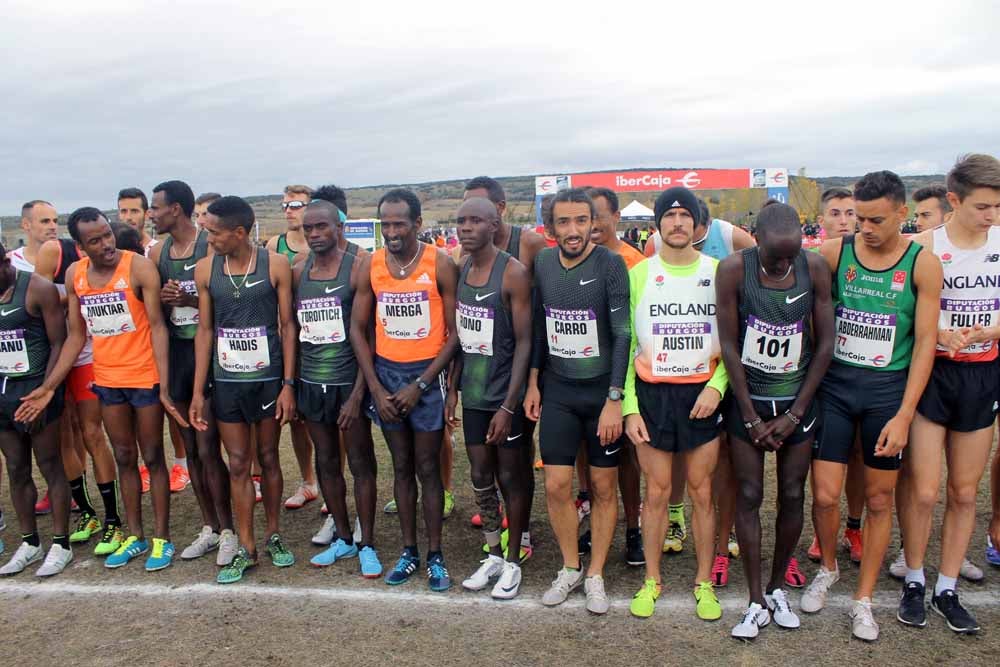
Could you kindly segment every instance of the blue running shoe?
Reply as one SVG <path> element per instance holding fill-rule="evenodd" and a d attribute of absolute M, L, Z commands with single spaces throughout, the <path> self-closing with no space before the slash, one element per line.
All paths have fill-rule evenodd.
<path fill-rule="evenodd" d="M 174 546 L 171 542 L 158 538 L 152 538 L 152 551 L 146 561 L 145 566 L 146 571 L 151 572 L 161 570 L 170 566 L 175 552 Z"/>
<path fill-rule="evenodd" d="M 412 575 L 416 572 L 420 564 L 419 557 L 405 549 L 394 567 L 385 577 L 385 583 L 389 585 L 399 585 L 407 582 Z"/>
<path fill-rule="evenodd" d="M 1000 566 L 1000 551 L 992 542 L 991 538 L 987 535 L 987 545 L 985 555 L 986 561 L 991 565 L 996 566 Z"/>
<path fill-rule="evenodd" d="M 364 546 L 359 553 L 359 558 L 362 577 L 370 579 L 374 579 L 380 577 L 383 571 L 382 565 L 378 558 L 377 554 L 374 548 L 370 546 Z"/>
<path fill-rule="evenodd" d="M 148 542 L 144 539 L 140 540 L 134 535 L 128 537 L 115 552 L 108 556 L 105 561 L 105 567 L 112 569 L 124 566 L 132 559 L 147 552 L 149 548 Z"/>
<path fill-rule="evenodd" d="M 327 567 L 339 560 L 354 557 L 358 555 L 358 549 L 356 544 L 347 545 L 342 539 L 338 538 L 326 549 L 315 555 L 309 562 L 316 567 Z"/>
<path fill-rule="evenodd" d="M 427 570 L 429 587 L 431 591 L 438 592 L 447 591 L 451 585 L 451 580 L 442 555 L 436 554 L 428 560 Z"/>

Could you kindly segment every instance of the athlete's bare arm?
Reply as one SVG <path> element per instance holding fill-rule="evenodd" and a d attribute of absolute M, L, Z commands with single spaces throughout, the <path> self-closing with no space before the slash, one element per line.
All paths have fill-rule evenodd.
<path fill-rule="evenodd" d="M 30 315 L 42 317 L 50 349 L 46 370 L 46 376 L 51 373 L 60 355 L 66 336 L 66 324 L 64 312 L 58 291 L 52 282 L 33 274 L 30 279 L 25 299 L 25 308 Z M 26 401 L 15 412 L 15 420 L 28 422 L 39 417 L 44 413 L 44 409 L 32 418 L 27 417 L 34 412 Z M 21 419 L 22 412 L 26 418 Z"/>
<path fill-rule="evenodd" d="M 991 468 L 991 485 L 992 507 L 992 515 L 989 529 L 991 540 L 995 548 L 1000 548 L 1000 449 L 998 449 L 994 456 Z"/>
<path fill-rule="evenodd" d="M 820 246 L 819 251 L 820 255 L 826 260 L 831 274 L 836 272 L 842 247 L 842 238 L 839 237 L 834 239 L 828 239 Z"/>
<path fill-rule="evenodd" d="M 295 379 L 297 365 L 297 347 L 298 337 L 297 322 L 293 308 L 291 267 L 287 257 L 270 251 L 269 257 L 270 277 L 278 296 L 278 323 L 281 333 L 281 340 L 284 374 L 285 379 Z M 275 417 L 282 425 L 289 422 L 295 415 L 295 395 L 293 385 L 283 385 L 278 397 L 275 410 Z"/>
<path fill-rule="evenodd" d="M 194 276 L 198 297 L 199 318 L 194 340 L 195 356 L 195 364 L 194 383 L 189 410 L 190 422 L 195 429 L 205 431 L 208 427 L 207 421 L 203 418 L 204 396 L 203 389 L 207 381 L 213 347 L 214 323 L 213 305 L 209 289 L 209 284 L 213 260 L 211 256 L 199 260 L 195 268 Z"/>
<path fill-rule="evenodd" d="M 358 279 L 352 307 L 352 315 L 349 335 L 358 365 L 371 392 L 374 403 L 381 419 L 388 423 L 397 423 L 400 419 L 394 403 L 388 399 L 388 394 L 377 378 L 374 367 L 374 348 L 368 333 L 374 314 L 374 294 L 370 280 L 370 272 L 372 257 L 368 256 L 363 259 L 359 268 Z"/>
<path fill-rule="evenodd" d="M 509 305 L 515 342 L 509 387 L 501 409 L 496 412 L 490 423 L 486 438 L 486 444 L 499 444 L 509 435 L 512 413 L 518 409 L 517 402 L 527 379 L 531 353 L 532 337 L 531 310 L 531 277 L 525 266 L 512 258 L 506 266 L 503 278 L 503 298 Z"/>
<path fill-rule="evenodd" d="M 540 251 L 546 247 L 546 242 L 544 237 L 535 231 L 526 229 L 521 232 L 519 255 L 519 260 L 528 272 L 529 278 L 533 278 L 534 259 Z"/>
<path fill-rule="evenodd" d="M 732 239 L 733 253 L 743 249 L 755 246 L 756 242 L 754 238 L 750 233 L 735 225 L 733 225 Z"/>
<path fill-rule="evenodd" d="M 272 237 L 268 240 L 266 244 L 266 248 L 269 252 L 273 253 L 277 253 L 277 246 L 280 235 L 277 235 Z"/>
<path fill-rule="evenodd" d="M 359 366 L 352 390 L 342 406 L 337 422 L 339 428 L 343 431 L 349 431 L 362 413 L 362 403 L 367 386 L 364 375 Z M 362 271 L 363 259 L 370 256 L 365 250 L 360 248 L 353 265 L 349 279 L 351 289 L 356 292 L 361 275 L 368 270 Z M 368 340 L 371 341 L 373 332 L 369 326 L 368 331 Z"/>
<path fill-rule="evenodd" d="M 36 255 L 35 274 L 49 281 L 54 281 L 55 275 L 58 268 L 59 259 L 61 252 L 61 247 L 58 240 L 50 240 L 43 243 L 40 247 Z M 60 301 L 64 306 L 66 303 L 66 297 L 60 295 Z"/>

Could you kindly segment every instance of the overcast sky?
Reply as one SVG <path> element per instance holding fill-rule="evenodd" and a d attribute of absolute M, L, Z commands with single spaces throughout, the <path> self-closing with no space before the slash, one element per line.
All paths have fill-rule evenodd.
<path fill-rule="evenodd" d="M 181 178 L 200 191 L 247 195 L 279 192 L 285 183 L 358 185 L 423 181 L 474 176 L 555 173 L 637 166 L 806 168 L 811 175 L 853 175 L 881 167 L 914 174 L 946 171 L 958 154 L 971 151 L 1000 153 L 1000 8 L 993 2 L 939 2 L 937 13 L 912 2 L 841 1 L 817 11 L 810 2 L 611 2 L 603 13 L 562 11 L 589 5 L 554 2 L 298 2 L 105 0 L 58 2 L 7 0 L 0 28 L 0 89 L 4 106 L 0 128 L 0 214 L 13 215 L 23 200 L 48 197 L 63 213 L 84 203 L 112 208 L 118 188 Z"/>

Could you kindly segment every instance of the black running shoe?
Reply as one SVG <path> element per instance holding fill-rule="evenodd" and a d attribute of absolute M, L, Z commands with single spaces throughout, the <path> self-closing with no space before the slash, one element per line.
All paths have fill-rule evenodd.
<path fill-rule="evenodd" d="M 909 626 L 922 627 L 926 625 L 925 591 L 925 586 L 917 582 L 904 583 L 897 613 L 897 619 L 902 623 Z"/>
<path fill-rule="evenodd" d="M 975 619 L 960 603 L 957 593 L 952 590 L 945 590 L 939 595 L 932 596 L 931 607 L 946 620 L 948 627 L 956 633 L 969 634 L 977 633 L 980 627 Z"/>
<path fill-rule="evenodd" d="M 645 560 L 641 533 L 639 528 L 635 529 L 627 529 L 626 534 L 626 539 L 625 560 L 628 565 L 633 566 L 641 566 L 645 564 Z"/>
<path fill-rule="evenodd" d="M 578 537 L 578 555 L 590 554 L 591 550 L 591 534 L 590 529 Z"/>

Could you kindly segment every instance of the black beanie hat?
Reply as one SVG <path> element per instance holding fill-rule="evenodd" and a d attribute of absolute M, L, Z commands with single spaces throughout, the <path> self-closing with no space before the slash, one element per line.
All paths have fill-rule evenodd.
<path fill-rule="evenodd" d="M 654 205 L 654 220 L 658 229 L 662 216 L 669 210 L 675 208 L 684 208 L 689 212 L 697 225 L 701 217 L 699 201 L 690 190 L 684 187 L 673 187 L 660 194 Z"/>

